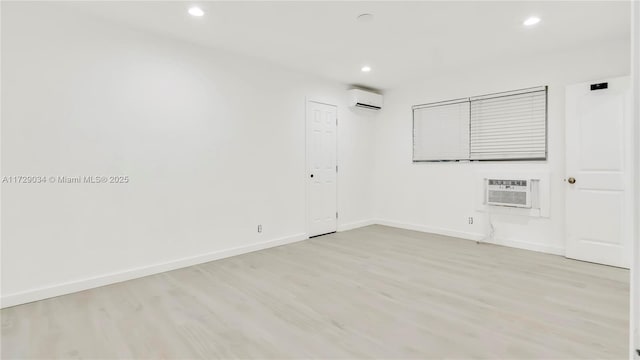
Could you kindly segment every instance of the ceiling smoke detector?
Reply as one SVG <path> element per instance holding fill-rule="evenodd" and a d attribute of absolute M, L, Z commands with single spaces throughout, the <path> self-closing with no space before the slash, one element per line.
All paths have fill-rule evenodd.
<path fill-rule="evenodd" d="M 368 13 L 365 13 L 358 15 L 357 18 L 356 18 L 358 22 L 369 22 L 373 20 L 373 15 Z"/>

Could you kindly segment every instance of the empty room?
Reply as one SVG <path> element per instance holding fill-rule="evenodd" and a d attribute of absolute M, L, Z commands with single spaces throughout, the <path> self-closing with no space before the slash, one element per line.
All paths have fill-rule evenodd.
<path fill-rule="evenodd" d="M 640 359 L 640 125 L 639 121 L 640 5 L 639 1 L 11 1 L 0 1 L 1 135 L 0 358 L 11 359 Z"/>

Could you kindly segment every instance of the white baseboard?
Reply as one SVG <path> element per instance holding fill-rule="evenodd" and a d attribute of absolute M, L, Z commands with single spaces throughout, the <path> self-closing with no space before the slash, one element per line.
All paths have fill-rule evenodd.
<path fill-rule="evenodd" d="M 8 307 L 85 290 L 173 270 L 251 252 L 288 244 L 304 240 L 308 238 L 307 234 L 303 233 L 234 248 L 211 252 L 206 254 L 183 258 L 171 261 L 98 276 L 54 285 L 11 294 L 1 295 L 0 300 L 0 308 Z M 404 223 L 390 220 L 374 219 L 343 224 L 338 227 L 338 231 L 345 231 L 376 224 L 404 229 L 449 236 L 476 241 L 482 241 L 494 244 L 535 251 L 559 255 L 564 255 L 564 248 L 516 240 L 498 239 L 491 241 L 486 241 L 483 234 L 470 232 L 464 232 L 443 228 Z"/>
<path fill-rule="evenodd" d="M 3 294 L 0 300 L 0 308 L 4 308 L 85 290 L 129 280 L 177 269 L 204 263 L 220 259 L 260 250 L 292 243 L 308 239 L 307 234 L 303 233 L 234 248 L 211 252 L 206 254 L 183 258 L 166 262 L 93 277 L 54 285 L 11 294 Z"/>
<path fill-rule="evenodd" d="M 483 242 L 510 247 L 521 249 L 528 250 L 545 253 L 564 256 L 566 250 L 562 247 L 535 243 L 519 240 L 515 240 L 505 239 L 498 238 L 493 240 L 480 240 Z"/>
<path fill-rule="evenodd" d="M 376 224 L 376 222 L 372 219 L 368 219 L 370 220 L 365 220 L 354 222 L 339 225 L 337 231 L 339 232 L 346 231 L 371 225 Z"/>
<path fill-rule="evenodd" d="M 455 237 L 474 241 L 478 241 L 488 243 L 516 248 L 558 255 L 564 255 L 565 251 L 563 247 L 553 246 L 528 242 L 527 241 L 504 239 L 499 238 L 489 241 L 485 239 L 485 235 L 480 233 L 464 232 L 442 228 L 433 227 L 421 225 L 403 223 L 394 221 L 377 219 L 373 223 L 387 226 L 423 232 L 436 234 Z"/>
<path fill-rule="evenodd" d="M 373 222 L 376 224 L 393 227 L 422 232 L 430 233 L 447 236 L 456 237 L 469 240 L 478 241 L 482 240 L 484 236 L 483 234 L 470 232 L 465 232 L 448 229 L 422 225 L 404 223 L 390 220 L 377 219 Z"/>

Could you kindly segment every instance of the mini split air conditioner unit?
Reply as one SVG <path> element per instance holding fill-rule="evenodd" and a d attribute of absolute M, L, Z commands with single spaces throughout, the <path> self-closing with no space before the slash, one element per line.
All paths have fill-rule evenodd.
<path fill-rule="evenodd" d="M 382 95 L 371 92 L 358 89 L 352 89 L 348 91 L 349 95 L 349 106 L 358 108 L 362 108 L 374 110 L 378 110 L 382 109 L 383 99 Z"/>

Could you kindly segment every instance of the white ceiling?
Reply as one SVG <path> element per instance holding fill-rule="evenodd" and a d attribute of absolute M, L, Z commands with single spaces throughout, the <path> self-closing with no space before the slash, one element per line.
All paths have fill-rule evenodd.
<path fill-rule="evenodd" d="M 592 42 L 601 42 L 630 38 L 630 1 L 525 2 L 521 1 L 421 2 L 195 2 L 166 1 L 162 2 L 126 1 L 122 2 L 75 2 L 73 7 L 113 20 L 168 36 L 252 56 L 350 84 L 357 84 L 380 89 L 392 88 L 446 71 L 454 71 L 458 68 L 483 64 L 498 59 L 509 61 L 536 54 L 580 47 Z M 531 15 L 538 15 L 543 21 L 531 28 L 522 27 L 522 21 Z M 196 18 L 186 14 L 190 5 L 199 5 L 206 13 L 204 17 Z M 358 22 L 355 17 L 362 13 L 374 14 L 372 22 Z M 360 68 L 367 63 L 373 70 L 369 73 L 361 73 Z"/>

